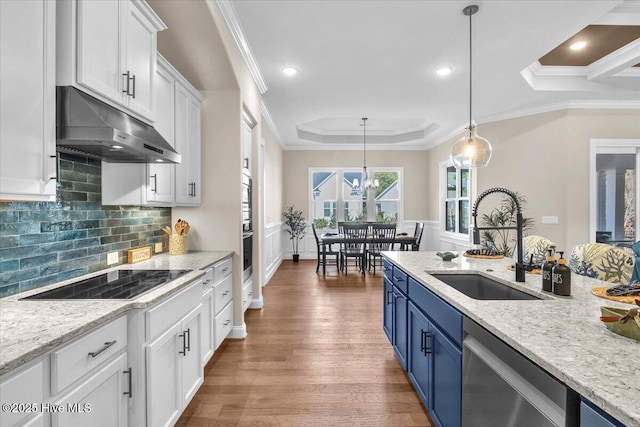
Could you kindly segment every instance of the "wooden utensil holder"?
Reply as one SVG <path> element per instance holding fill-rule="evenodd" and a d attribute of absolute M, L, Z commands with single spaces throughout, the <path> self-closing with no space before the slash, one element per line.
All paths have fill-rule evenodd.
<path fill-rule="evenodd" d="M 186 235 L 173 234 L 169 236 L 169 254 L 174 255 L 187 254 L 186 241 Z"/>

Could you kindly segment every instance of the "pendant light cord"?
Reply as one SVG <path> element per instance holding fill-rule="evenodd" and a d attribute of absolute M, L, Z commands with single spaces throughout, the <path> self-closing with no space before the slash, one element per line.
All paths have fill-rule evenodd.
<path fill-rule="evenodd" d="M 470 97 L 469 106 L 469 129 L 471 133 L 472 121 L 472 77 L 473 73 L 472 56 L 472 13 L 470 13 L 469 16 L 469 60 L 470 64 L 469 81 L 469 94 L 470 92 L 469 99 Z"/>
<path fill-rule="evenodd" d="M 363 162 L 365 170 L 366 170 L 366 122 L 367 118 L 363 118 L 363 145 L 364 149 L 363 150 Z"/>

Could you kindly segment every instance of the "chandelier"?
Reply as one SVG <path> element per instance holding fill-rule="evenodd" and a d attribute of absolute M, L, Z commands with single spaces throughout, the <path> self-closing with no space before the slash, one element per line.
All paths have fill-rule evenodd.
<path fill-rule="evenodd" d="M 378 179 L 372 179 L 369 175 L 367 170 L 366 159 L 366 121 L 369 119 L 365 117 L 361 119 L 363 122 L 361 126 L 363 126 L 363 164 L 362 181 L 362 185 L 357 178 L 354 179 L 352 185 L 353 192 L 357 194 L 362 194 L 362 192 L 371 189 L 376 190 L 380 185 Z"/>

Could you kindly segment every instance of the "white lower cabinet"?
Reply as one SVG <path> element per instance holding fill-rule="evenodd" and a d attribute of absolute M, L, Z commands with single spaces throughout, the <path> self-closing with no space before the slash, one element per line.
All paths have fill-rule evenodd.
<path fill-rule="evenodd" d="M 122 353 L 51 405 L 61 409 L 51 411 L 52 427 L 72 427 L 76 426 L 109 427 L 124 427 L 128 425 L 127 401 L 131 392 L 129 378 L 131 373 L 128 369 L 126 353 Z"/>
<path fill-rule="evenodd" d="M 253 297 L 253 285 L 251 277 L 250 279 L 249 279 L 243 283 L 242 296 L 242 303 L 243 311 L 246 311 L 249 307 L 251 303 L 251 301 Z"/>
<path fill-rule="evenodd" d="M 202 313 L 202 326 L 201 330 L 202 334 L 202 350 L 201 354 L 202 358 L 203 366 L 210 360 L 214 352 L 214 330 L 215 308 L 215 304 L 213 284 L 213 268 L 208 268 L 205 272 L 205 277 L 203 280 Z"/>
<path fill-rule="evenodd" d="M 127 355 L 127 315 L 122 316 L 39 358 L 23 367 L 4 375 L 0 381 L 0 397 L 3 405 L 7 403 L 27 403 L 37 405 L 32 408 L 24 408 L 20 411 L 0 413 L 0 426 L 50 426 L 54 427 L 83 426 L 126 427 L 128 423 L 128 407 L 131 394 L 131 371 Z"/>
<path fill-rule="evenodd" d="M 213 287 L 214 295 L 214 313 L 212 329 L 214 345 L 216 350 L 231 331 L 233 326 L 233 291 L 232 258 L 227 258 L 220 261 L 213 266 L 213 277 L 214 283 Z"/>
<path fill-rule="evenodd" d="M 147 311 L 147 319 L 150 342 L 146 347 L 147 426 L 171 426 L 177 421 L 182 412 L 203 382 L 203 371 L 201 341 L 202 289 L 202 280 L 197 280 L 194 284 Z"/>
<path fill-rule="evenodd" d="M 47 373 L 45 361 L 44 357 L 33 364 L 15 370 L 18 372 L 11 372 L 2 377 L 0 384 L 0 399 L 3 406 L 7 404 L 14 405 L 22 403 L 38 403 L 44 401 L 44 378 Z M 2 410 L 0 413 L 0 425 L 7 426 L 25 425 L 25 423 L 36 422 L 32 425 L 40 425 L 34 420 L 37 418 L 43 419 L 42 414 L 38 415 L 40 408 L 33 407 L 23 408 L 15 407 L 14 410 Z"/>

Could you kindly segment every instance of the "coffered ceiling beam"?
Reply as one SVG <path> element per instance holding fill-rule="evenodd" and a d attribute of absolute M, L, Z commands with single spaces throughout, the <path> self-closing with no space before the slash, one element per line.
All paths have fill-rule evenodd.
<path fill-rule="evenodd" d="M 630 43 L 591 64 L 587 68 L 587 80 L 601 80 L 609 77 L 640 63 L 640 38 Z"/>

